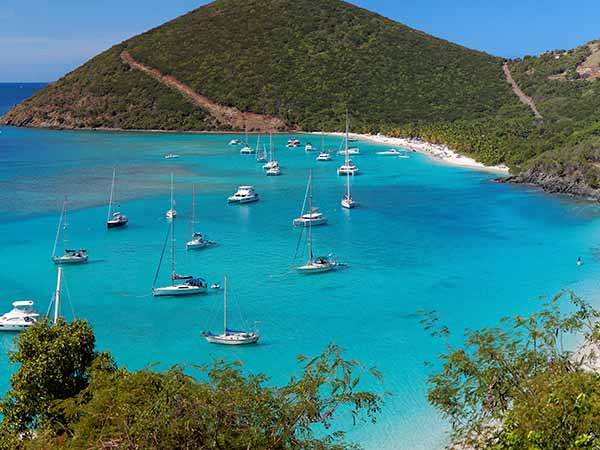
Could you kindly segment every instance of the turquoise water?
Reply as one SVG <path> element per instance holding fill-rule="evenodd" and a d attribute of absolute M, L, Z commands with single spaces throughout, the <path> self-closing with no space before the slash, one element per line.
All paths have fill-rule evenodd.
<path fill-rule="evenodd" d="M 252 156 L 242 156 L 226 143 L 234 136 L 124 133 L 61 132 L 5 128 L 0 133 L 0 247 L 2 251 L 0 310 L 9 310 L 12 299 L 33 298 L 41 311 L 47 310 L 57 271 L 49 259 L 63 196 L 68 193 L 73 209 L 70 214 L 71 246 L 89 248 L 91 257 L 88 265 L 65 268 L 65 277 L 74 312 L 92 323 L 101 349 L 110 350 L 119 363 L 135 370 L 159 361 L 162 368 L 177 363 L 198 364 L 217 356 L 242 360 L 249 371 L 263 371 L 281 383 L 297 370 L 296 354 L 316 355 L 331 341 L 346 347 L 349 356 L 378 367 L 385 376 L 384 388 L 393 392 L 377 424 L 352 428 L 350 417 L 340 417 L 340 426 L 368 449 L 442 449 L 445 424 L 425 402 L 427 362 L 443 349 L 422 330 L 416 311 L 437 309 L 454 330 L 491 325 L 505 315 L 530 312 L 540 304 L 537 298 L 570 287 L 593 302 L 597 294 L 600 211 L 595 205 L 544 195 L 532 189 L 492 183 L 487 173 L 439 165 L 419 154 L 408 160 L 375 156 L 382 147 L 362 142 L 363 155 L 354 157 L 363 174 L 354 178 L 353 192 L 361 207 L 349 212 L 338 207 L 344 181 L 334 174 L 338 161 L 317 164 L 314 154 L 284 148 L 289 136 L 275 136 L 277 158 L 283 166 L 283 177 L 266 178 Z M 217 283 L 228 273 L 234 304 L 231 317 L 233 327 L 258 320 L 262 338 L 259 346 L 238 349 L 209 346 L 198 334 L 207 328 L 219 329 L 221 293 L 178 299 L 152 298 L 150 289 L 167 230 L 165 212 L 169 206 L 170 171 L 174 171 L 178 216 L 176 227 L 178 272 L 192 273 Z M 350 265 L 346 270 L 309 277 L 296 274 L 289 268 L 305 260 L 304 246 L 297 261 L 293 261 L 299 235 L 290 222 L 300 212 L 309 168 L 314 170 L 316 203 L 329 218 L 329 225 L 313 229 L 317 253 L 333 252 Z M 213 248 L 196 252 L 185 252 L 192 183 L 197 185 L 198 228 L 220 244 Z M 131 223 L 127 229 L 107 231 L 104 226 L 112 166 L 118 169 L 117 195 Z M 240 206 L 227 205 L 226 200 L 239 184 L 253 184 L 262 197 L 259 203 Z M 0 336 L 0 391 L 9 386 L 6 351 L 14 348 L 11 335 Z M 169 152 L 180 153 L 181 159 L 166 161 L 161 156 Z M 337 147 L 340 139 L 327 136 L 327 147 Z M 318 145 L 319 137 L 299 136 Z M 574 263 L 579 255 L 586 263 L 580 268 Z M 377 388 L 371 380 L 365 387 Z"/>

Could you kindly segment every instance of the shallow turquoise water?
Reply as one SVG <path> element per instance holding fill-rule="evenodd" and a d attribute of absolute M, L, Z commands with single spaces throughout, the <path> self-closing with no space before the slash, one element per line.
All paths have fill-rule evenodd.
<path fill-rule="evenodd" d="M 46 311 L 57 272 L 49 258 L 63 195 L 68 194 L 75 210 L 70 214 L 70 243 L 90 249 L 90 264 L 65 268 L 65 276 L 75 314 L 92 322 L 100 348 L 110 350 L 120 363 L 136 370 L 158 361 L 161 365 L 203 363 L 216 356 L 242 360 L 248 370 L 265 372 L 281 383 L 296 370 L 296 354 L 316 355 L 331 341 L 346 347 L 349 356 L 378 367 L 385 376 L 384 388 L 393 392 L 378 423 L 353 429 L 349 417 L 341 417 L 341 427 L 369 449 L 439 449 L 443 446 L 445 425 L 425 402 L 427 368 L 423 364 L 442 350 L 422 329 L 416 310 L 437 309 L 454 330 L 491 325 L 506 314 L 531 312 L 539 303 L 537 296 L 554 294 L 568 287 L 595 301 L 599 271 L 596 242 L 600 234 L 599 208 L 593 205 L 540 194 L 533 189 L 490 183 L 491 174 L 438 165 L 418 154 L 407 160 L 375 156 L 378 146 L 362 142 L 363 155 L 354 158 L 364 173 L 354 180 L 354 196 L 362 205 L 351 212 L 338 207 L 344 181 L 334 173 L 338 162 L 316 163 L 315 155 L 283 147 L 289 136 L 276 136 L 277 159 L 283 164 L 283 177 L 266 178 L 252 156 L 240 156 L 237 149 L 226 145 L 232 135 L 156 135 L 132 133 L 61 132 L 0 128 L 0 246 L 2 254 L 0 309 L 9 310 L 12 299 L 34 298 L 40 310 Z M 261 344 L 252 348 L 234 349 L 210 346 L 199 337 L 200 330 L 219 327 L 221 294 L 179 299 L 155 299 L 149 293 L 167 228 L 164 214 L 168 206 L 170 171 L 176 176 L 178 271 L 203 276 L 210 282 L 220 282 L 227 272 L 233 297 L 249 323 L 260 320 Z M 350 265 L 347 270 L 305 278 L 291 271 L 299 233 L 290 224 L 301 208 L 308 169 L 315 169 L 315 201 L 329 218 L 329 225 L 313 229 L 317 253 L 333 252 Z M 188 253 L 184 250 L 192 182 L 197 184 L 197 210 L 200 229 L 220 244 L 212 249 Z M 130 222 L 128 229 L 107 231 L 104 224 L 113 164 L 118 167 L 118 194 Z M 254 184 L 262 198 L 256 205 L 228 206 L 225 200 L 239 184 Z M 1 391 L 7 390 L 9 370 L 5 352 L 13 348 L 11 335 L 0 336 Z M 180 160 L 164 161 L 162 155 L 171 151 L 181 154 Z M 233 327 L 241 323 L 235 306 L 231 318 Z M 339 138 L 327 137 L 327 147 L 338 147 Z M 318 136 L 300 138 L 320 145 Z M 585 259 L 582 268 L 575 265 L 577 255 Z"/>

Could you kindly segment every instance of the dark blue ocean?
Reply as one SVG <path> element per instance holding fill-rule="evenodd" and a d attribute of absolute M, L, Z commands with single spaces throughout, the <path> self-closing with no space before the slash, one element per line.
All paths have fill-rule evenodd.
<path fill-rule="evenodd" d="M 71 246 L 90 249 L 90 264 L 64 268 L 70 302 L 65 303 L 65 316 L 75 314 L 92 322 L 100 349 L 110 350 L 119 363 L 135 370 L 159 361 L 162 366 L 203 363 L 216 356 L 241 360 L 249 371 L 262 371 L 281 383 L 298 370 L 296 354 L 317 355 L 331 341 L 346 348 L 348 356 L 378 367 L 385 376 L 384 389 L 393 391 L 377 424 L 352 427 L 350 416 L 341 416 L 338 425 L 368 449 L 441 449 L 446 426 L 426 401 L 427 362 L 444 349 L 421 328 L 417 311 L 436 309 L 455 332 L 494 324 L 505 315 L 531 312 L 540 305 L 539 296 L 550 296 L 568 287 L 595 303 L 598 295 L 600 211 L 594 204 L 546 195 L 532 188 L 492 183 L 490 173 L 441 165 L 414 153 L 409 160 L 374 155 L 384 147 L 361 141 L 362 155 L 353 158 L 363 172 L 353 180 L 353 194 L 361 206 L 349 212 L 338 206 L 345 182 L 335 174 L 341 158 L 328 163 L 316 163 L 314 153 L 284 148 L 289 135 L 275 136 L 276 156 L 284 168 L 282 177 L 266 177 L 252 156 L 241 156 L 238 149 L 227 145 L 232 135 L 198 135 L 54 131 L 0 127 L 0 311 L 8 311 L 13 300 L 31 297 L 45 313 L 55 284 L 56 268 L 50 259 L 63 197 L 70 199 L 69 236 Z M 157 299 L 149 294 L 168 226 L 164 215 L 169 206 L 169 183 L 171 171 L 175 175 L 177 271 L 205 277 L 211 284 L 228 275 L 232 300 L 232 327 L 260 321 L 261 343 L 249 348 L 219 348 L 205 343 L 199 332 L 220 327 L 221 294 L 215 292 L 195 298 Z M 347 269 L 311 277 L 298 275 L 290 268 L 305 261 L 304 245 L 294 261 L 300 233 L 291 223 L 301 210 L 309 168 L 314 170 L 315 202 L 329 218 L 328 225 L 314 229 L 314 243 L 317 253 L 333 253 L 350 265 Z M 197 185 L 197 227 L 220 244 L 204 251 L 185 252 L 192 183 Z M 117 167 L 117 197 L 130 222 L 128 229 L 107 232 L 105 224 L 112 169 Z M 0 112 L 29 95 L 40 85 L 0 84 Z M 262 197 L 256 205 L 229 206 L 225 200 L 241 184 L 253 184 Z M 5 353 L 14 348 L 12 335 L 0 335 L 0 391 L 8 389 L 10 371 Z M 338 148 L 340 138 L 328 135 L 325 146 Z M 319 136 L 299 135 L 300 139 L 320 146 Z M 164 153 L 180 153 L 180 159 L 164 160 Z M 379 388 L 376 382 L 367 379 L 366 388 Z M 575 263 L 580 255 L 586 263 L 579 268 Z"/>

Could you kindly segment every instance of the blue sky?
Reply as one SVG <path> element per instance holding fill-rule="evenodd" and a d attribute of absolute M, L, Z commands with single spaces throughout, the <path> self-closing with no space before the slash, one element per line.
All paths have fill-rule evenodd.
<path fill-rule="evenodd" d="M 75 68 L 96 54 L 114 44 L 207 3 L 201 0 L 59 0 L 0 0 L 0 82 L 13 81 L 51 81 Z M 351 0 L 356 4 L 436 36 L 473 48 L 479 49 L 499 56 L 512 57 L 539 53 L 549 49 L 569 48 L 600 37 L 600 0 L 582 0 L 576 3 L 559 0 L 507 0 L 501 1 L 451 0 Z"/>

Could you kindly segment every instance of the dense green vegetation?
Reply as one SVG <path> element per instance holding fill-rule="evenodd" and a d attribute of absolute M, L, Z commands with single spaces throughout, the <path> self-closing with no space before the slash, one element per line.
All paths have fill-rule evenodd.
<path fill-rule="evenodd" d="M 429 401 L 451 421 L 453 443 L 461 448 L 496 450 L 542 450 L 595 449 L 600 447 L 600 375 L 598 371 L 598 346 L 600 342 L 600 313 L 588 304 L 571 294 L 568 302 L 562 301 L 564 295 L 556 296 L 539 312 L 527 317 L 518 316 L 503 320 L 499 327 L 467 332 L 463 347 L 453 347 L 449 330 L 439 322 L 439 317 L 434 313 L 428 314 L 424 320 L 427 329 L 444 341 L 446 350 L 441 356 L 443 366 L 430 376 Z M 567 342 L 572 343 L 574 334 L 585 341 L 578 352 L 572 353 L 566 349 Z"/>
<path fill-rule="evenodd" d="M 85 321 L 66 322 L 61 320 L 55 325 L 41 321 L 18 337 L 18 350 L 11 355 L 11 362 L 21 364 L 11 379 L 12 387 L 0 405 L 0 448 L 4 450 L 103 449 L 120 450 L 143 449 L 233 450 L 268 449 L 344 450 L 358 448 L 344 441 L 344 433 L 333 428 L 341 409 L 350 421 L 374 421 L 382 405 L 381 395 L 360 390 L 360 378 L 365 374 L 381 379 L 381 375 L 374 369 L 367 369 L 357 362 L 343 359 L 342 350 L 332 345 L 323 354 L 312 359 L 301 357 L 302 371 L 283 386 L 274 386 L 265 375 L 246 375 L 238 364 L 220 361 L 198 368 L 199 381 L 177 366 L 165 372 L 145 370 L 133 371 L 117 367 L 109 354 L 95 351 L 95 336 Z"/>
<path fill-rule="evenodd" d="M 478 117 L 517 102 L 503 78 L 500 59 L 441 40 L 339 0 L 218 0 L 210 4 L 115 46 L 36 95 L 12 114 L 12 123 L 26 124 L 31 117 L 42 118 L 49 113 L 66 124 L 116 126 L 127 128 L 205 129 L 224 125 L 207 122 L 203 112 L 145 75 L 133 71 L 119 59 L 120 52 L 126 50 L 138 61 L 172 76 L 215 101 L 245 111 L 270 114 L 283 118 L 290 126 L 306 130 L 341 129 L 346 108 L 352 109 L 354 130 L 377 130 L 382 127 L 414 122 L 435 122 Z"/>

